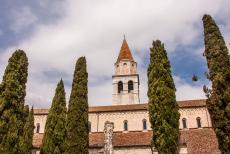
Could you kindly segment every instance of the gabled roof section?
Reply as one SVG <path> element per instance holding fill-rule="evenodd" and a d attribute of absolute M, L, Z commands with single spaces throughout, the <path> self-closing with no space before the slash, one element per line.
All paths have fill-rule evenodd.
<path fill-rule="evenodd" d="M 119 55 L 117 59 L 117 62 L 119 62 L 119 61 L 124 59 L 134 61 L 132 54 L 130 50 L 127 42 L 125 38 L 125 36 L 120 50 L 120 51 Z"/>
<path fill-rule="evenodd" d="M 180 130 L 179 141 L 179 145 L 186 145 L 188 153 L 199 154 L 215 154 L 220 153 L 216 136 L 214 130 L 211 128 L 203 128 L 201 129 L 184 129 Z M 152 131 L 147 131 L 149 132 L 129 132 L 125 133 L 121 132 L 114 132 L 113 135 L 113 144 L 114 148 L 131 147 L 142 147 L 146 146 L 149 147 L 151 143 L 152 135 L 153 135 Z M 103 148 L 104 146 L 104 133 L 102 132 L 93 132 L 89 134 L 89 147 L 90 149 L 97 148 Z M 40 148 L 42 143 L 43 135 L 45 134 L 41 134 L 35 133 L 33 137 L 33 148 Z"/>
<path fill-rule="evenodd" d="M 147 111 L 148 109 L 148 104 L 144 103 L 146 104 L 139 104 L 125 105 L 101 106 L 90 106 L 89 109 L 89 113 L 106 112 L 114 112 L 131 111 Z M 177 101 L 178 104 L 180 109 L 183 108 L 191 108 L 202 107 L 206 107 L 206 99 L 200 99 L 196 100 L 191 100 Z M 49 111 L 48 109 L 34 109 L 34 115 L 47 115 Z"/>

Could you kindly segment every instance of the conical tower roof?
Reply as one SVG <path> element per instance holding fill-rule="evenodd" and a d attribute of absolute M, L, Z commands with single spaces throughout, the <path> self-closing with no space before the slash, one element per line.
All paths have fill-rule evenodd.
<path fill-rule="evenodd" d="M 119 55 L 117 59 L 117 63 L 118 62 L 121 60 L 126 59 L 124 60 L 129 60 L 134 61 L 133 56 L 132 58 L 132 54 L 130 50 L 127 42 L 125 38 L 125 36 L 120 50 L 120 51 Z"/>

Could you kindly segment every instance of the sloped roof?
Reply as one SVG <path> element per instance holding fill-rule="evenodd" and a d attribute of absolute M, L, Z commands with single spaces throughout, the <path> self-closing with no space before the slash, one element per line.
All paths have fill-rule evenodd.
<path fill-rule="evenodd" d="M 148 104 L 133 104 L 131 105 L 119 105 L 101 106 L 95 106 L 89 107 L 89 113 L 106 112 L 111 112 L 128 111 L 132 111 L 147 110 L 148 108 Z M 177 101 L 178 104 L 180 108 L 184 108 L 201 107 L 205 107 L 206 105 L 206 101 L 205 99 L 201 99 L 199 100 L 193 100 Z M 34 114 L 37 115 L 43 115 L 48 114 L 48 109 L 34 109 Z"/>
<path fill-rule="evenodd" d="M 187 145 L 187 147 L 188 153 L 199 154 L 210 154 L 210 153 L 214 154 L 219 152 L 218 148 L 218 144 L 216 136 L 212 128 L 204 128 L 200 129 L 192 129 L 180 130 L 180 139 L 179 141 L 181 145 Z M 129 132 L 125 133 L 119 132 L 114 132 L 113 137 L 113 145 L 115 148 L 118 147 L 128 147 L 145 146 L 149 146 L 151 141 L 152 135 L 152 131 L 147 131 L 149 132 Z M 90 148 L 103 148 L 104 142 L 104 133 L 102 132 L 98 132 L 96 133 L 91 133 L 89 136 L 89 142 Z M 39 148 L 42 142 L 43 134 L 35 134 L 33 138 L 33 144 L 34 148 Z"/>
<path fill-rule="evenodd" d="M 121 60 L 125 60 L 123 59 L 128 60 L 134 61 L 132 54 L 130 50 L 127 42 L 125 38 L 124 38 L 120 51 L 119 55 L 117 59 L 117 63 L 118 62 Z"/>

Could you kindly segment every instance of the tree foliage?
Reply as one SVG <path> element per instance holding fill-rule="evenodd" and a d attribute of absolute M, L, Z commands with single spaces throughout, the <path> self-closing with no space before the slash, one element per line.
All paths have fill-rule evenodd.
<path fill-rule="evenodd" d="M 65 92 L 64 88 L 64 84 L 62 80 L 58 83 L 58 84 L 56 89 L 54 98 L 53 99 L 51 108 L 50 108 L 45 127 L 45 130 L 43 139 L 43 143 L 41 147 L 41 154 L 49 154 L 60 153 L 64 153 L 65 151 L 66 145 L 65 147 L 66 127 L 66 110 L 67 112 L 66 105 Z"/>
<path fill-rule="evenodd" d="M 26 85 L 28 73 L 28 60 L 26 55 L 24 51 L 20 50 L 16 50 L 11 57 L 8 62 L 3 78 L 2 82 L 0 85 L 0 153 L 17 153 L 17 151 L 20 151 L 20 137 L 23 136 L 23 129 L 25 122 L 24 101 L 26 93 Z"/>
<path fill-rule="evenodd" d="M 171 73 L 169 60 L 168 60 L 166 51 L 162 42 L 158 40 L 153 42 L 153 46 L 150 50 L 150 63 L 148 69 L 148 92 L 149 104 L 148 102 L 149 110 L 149 115 L 151 126 L 153 130 L 153 142 L 152 142 L 160 154 L 174 154 L 178 153 L 178 148 L 179 126 L 179 119 L 180 115 L 178 111 L 179 109 L 178 105 L 176 101 L 175 91 L 176 91 L 173 79 Z"/>
<path fill-rule="evenodd" d="M 219 145 L 220 150 L 224 153 L 230 153 L 230 63 L 228 50 L 224 40 L 218 27 L 215 22 L 210 15 L 204 15 L 203 18 L 204 34 L 205 50 L 204 55 L 206 56 L 209 73 L 208 71 L 209 76 L 208 79 L 210 79 L 212 83 L 212 89 L 210 90 L 204 87 L 207 97 L 208 95 L 207 105 L 213 121 L 215 131 L 218 139 Z"/>
<path fill-rule="evenodd" d="M 26 122 L 24 126 L 22 140 L 20 142 L 20 151 L 17 153 L 23 154 L 27 154 L 32 153 L 32 149 L 33 147 L 32 142 L 33 138 L 34 126 L 34 116 L 33 107 L 30 112 L 29 113 L 29 114 L 26 119 Z"/>
<path fill-rule="evenodd" d="M 85 57 L 81 57 L 77 60 L 76 64 L 75 69 L 72 86 L 72 89 L 70 97 L 68 110 L 67 117 L 67 137 L 66 141 L 67 145 L 67 149 L 66 153 L 69 154 L 77 153 L 86 154 L 88 153 L 89 142 L 88 117 L 88 91 L 87 84 L 88 76 L 86 68 L 86 61 Z"/>

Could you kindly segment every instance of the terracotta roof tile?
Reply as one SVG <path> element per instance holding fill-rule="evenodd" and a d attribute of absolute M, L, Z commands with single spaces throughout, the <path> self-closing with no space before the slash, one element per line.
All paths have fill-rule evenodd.
<path fill-rule="evenodd" d="M 181 130 L 180 133 L 180 142 L 186 144 L 188 149 L 188 153 L 193 154 L 215 154 L 220 153 L 218 148 L 218 144 L 216 136 L 214 130 L 211 128 L 202 128 L 204 129 L 199 129 Z"/>
<path fill-rule="evenodd" d="M 129 132 L 125 133 L 119 132 L 115 132 L 113 136 L 113 143 L 114 147 L 119 147 L 136 146 L 149 146 L 150 144 L 150 143 L 152 136 L 152 132 Z"/>
<path fill-rule="evenodd" d="M 181 107 L 199 107 L 206 106 L 206 99 L 199 99 L 197 100 L 191 100 L 177 101 L 177 102 L 180 108 Z"/>
<path fill-rule="evenodd" d="M 118 62 L 123 59 L 125 59 L 134 61 L 134 59 L 133 58 L 130 50 L 127 42 L 125 38 L 124 38 L 120 51 L 117 61 Z"/>
<path fill-rule="evenodd" d="M 48 114 L 49 109 L 34 109 L 34 115 L 43 115 L 44 113 L 44 115 Z"/>
<path fill-rule="evenodd" d="M 39 134 L 37 133 L 33 135 L 33 147 L 36 148 L 40 148 L 41 144 L 42 144 L 43 134 Z"/>
<path fill-rule="evenodd" d="M 147 110 L 147 104 L 135 104 L 131 105 L 121 105 L 105 106 L 99 106 L 91 107 L 89 108 L 89 112 L 112 112 L 127 111 L 142 110 Z"/>
<path fill-rule="evenodd" d="M 102 132 L 99 132 L 95 133 L 90 133 L 89 138 L 90 147 L 103 147 L 104 145 L 104 133 Z"/>
<path fill-rule="evenodd" d="M 195 154 L 210 154 L 210 153 L 214 154 L 219 152 L 217 140 L 214 132 L 212 128 L 203 128 L 201 129 L 196 129 L 180 130 L 180 144 L 183 145 L 187 145 L 188 153 Z M 113 137 L 113 145 L 116 149 L 116 147 L 139 146 L 149 146 L 151 141 L 152 136 L 152 132 L 150 131 L 148 132 L 129 132 L 125 133 L 119 132 L 114 132 Z M 91 133 L 89 136 L 89 140 L 90 148 L 102 148 L 104 144 L 104 133 L 100 132 L 98 133 Z M 35 148 L 39 148 L 41 144 L 42 140 L 43 134 L 35 134 L 34 137 L 33 141 L 33 145 Z"/>

